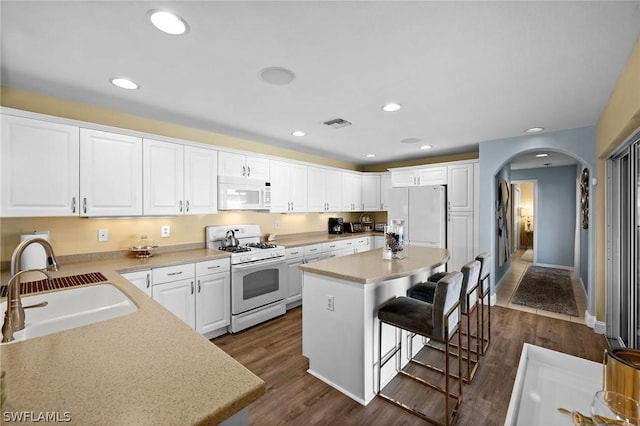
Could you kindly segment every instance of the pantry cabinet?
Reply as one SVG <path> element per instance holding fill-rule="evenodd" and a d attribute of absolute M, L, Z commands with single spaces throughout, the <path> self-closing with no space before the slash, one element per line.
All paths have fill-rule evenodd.
<path fill-rule="evenodd" d="M 313 167 L 308 167 L 307 194 L 308 192 L 308 206 L 307 210 L 310 212 L 334 212 L 341 211 L 342 201 L 342 173 L 336 170 Z"/>
<path fill-rule="evenodd" d="M 144 206 L 143 211 L 145 215 L 175 215 L 217 213 L 217 151 L 202 148 L 186 146 L 179 144 L 149 139 L 144 139 L 143 145 L 144 197 Z"/>
<path fill-rule="evenodd" d="M 270 168 L 269 159 L 224 151 L 219 151 L 218 163 L 219 175 L 233 177 L 241 177 L 265 181 L 269 181 L 270 177 Z"/>
<path fill-rule="evenodd" d="M 0 141 L 0 160 L 1 168 L 0 175 L 1 203 L 0 212 L 2 217 L 77 216 L 79 212 L 79 131 L 78 127 L 3 114 L 1 116 L 2 137 Z"/>
<path fill-rule="evenodd" d="M 465 212 L 461 211 L 451 211 L 447 213 L 448 218 L 447 235 L 447 248 L 450 254 L 449 260 L 447 263 L 447 270 L 451 271 L 460 270 L 462 266 L 475 258 L 475 254 L 474 236 L 475 232 L 474 227 L 474 215 L 472 211 Z"/>
<path fill-rule="evenodd" d="M 271 161 L 270 171 L 271 181 L 271 207 L 270 211 L 273 213 L 284 213 L 307 212 L 307 166 L 297 164 L 278 161 Z"/>
<path fill-rule="evenodd" d="M 142 179 L 142 138 L 88 129 L 80 128 L 80 215 L 88 217 L 102 216 L 139 216 L 143 214 Z"/>
<path fill-rule="evenodd" d="M 448 174 L 447 198 L 449 211 L 472 211 L 474 200 L 474 164 L 458 164 L 447 166 Z"/>

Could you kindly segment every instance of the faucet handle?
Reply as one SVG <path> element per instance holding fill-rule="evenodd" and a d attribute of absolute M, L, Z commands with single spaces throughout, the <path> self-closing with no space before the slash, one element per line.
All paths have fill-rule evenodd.
<path fill-rule="evenodd" d="M 43 301 L 43 302 L 36 304 L 25 306 L 23 306 L 23 309 L 27 309 L 44 307 L 48 305 L 48 301 Z"/>

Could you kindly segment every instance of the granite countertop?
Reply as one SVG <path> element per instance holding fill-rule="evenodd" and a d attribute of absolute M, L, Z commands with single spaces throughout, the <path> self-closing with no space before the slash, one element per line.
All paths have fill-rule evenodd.
<path fill-rule="evenodd" d="M 74 424 L 127 424 L 146 425 L 169 424 L 216 424 L 238 412 L 265 393 L 265 384 L 262 380 L 115 272 L 128 272 L 148 269 L 153 267 L 215 259 L 229 256 L 218 251 L 202 249 L 162 254 L 142 261 L 134 258 L 113 259 L 86 263 L 62 264 L 59 272 L 52 273 L 53 277 L 99 272 L 131 299 L 139 309 L 134 313 L 106 321 L 24 341 L 1 346 L 0 365 L 6 373 L 6 399 L 2 407 L 3 413 L 33 412 L 35 416 L 43 412 L 57 412 L 62 419 L 66 412 Z M 8 274 L 3 274 L 2 283 L 6 283 Z"/>
<path fill-rule="evenodd" d="M 449 250 L 438 248 L 429 248 L 417 246 L 406 246 L 400 254 L 403 259 L 382 260 L 382 249 L 375 249 L 360 253 L 332 258 L 306 264 L 298 265 L 302 271 L 364 284 L 378 283 L 384 281 L 413 275 L 430 270 L 446 263 L 449 258 Z"/>

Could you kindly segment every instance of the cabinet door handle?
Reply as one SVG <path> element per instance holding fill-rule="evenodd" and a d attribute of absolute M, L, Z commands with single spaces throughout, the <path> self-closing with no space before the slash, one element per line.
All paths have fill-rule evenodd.
<path fill-rule="evenodd" d="M 182 271 L 177 271 L 179 272 L 172 272 L 167 274 L 167 275 L 172 276 L 178 275 L 182 274 Z"/>
<path fill-rule="evenodd" d="M 182 213 L 183 211 L 183 202 L 184 201 L 180 200 L 179 205 L 179 212 Z"/>
<path fill-rule="evenodd" d="M 191 294 L 194 294 L 194 282 L 192 281 L 190 282 L 191 290 Z"/>
<path fill-rule="evenodd" d="M 244 166 L 242 166 L 242 176 L 246 176 L 246 167 Z"/>
<path fill-rule="evenodd" d="M 250 176 L 251 170 L 250 166 L 247 166 L 247 176 Z"/>
<path fill-rule="evenodd" d="M 421 177 L 419 177 L 417 178 L 418 184 L 419 186 L 421 182 Z"/>
<path fill-rule="evenodd" d="M 149 288 L 150 286 L 150 275 L 148 272 L 146 275 L 146 288 Z"/>
<path fill-rule="evenodd" d="M 186 212 L 189 212 L 190 208 L 190 204 L 188 200 L 186 202 Z"/>
<path fill-rule="evenodd" d="M 87 199 L 85 196 L 83 199 L 83 213 L 86 214 L 87 212 Z"/>
<path fill-rule="evenodd" d="M 198 280 L 198 293 L 201 293 L 201 282 L 202 281 Z"/>
<path fill-rule="evenodd" d="M 76 213 L 76 197 L 72 197 L 72 213 Z"/>

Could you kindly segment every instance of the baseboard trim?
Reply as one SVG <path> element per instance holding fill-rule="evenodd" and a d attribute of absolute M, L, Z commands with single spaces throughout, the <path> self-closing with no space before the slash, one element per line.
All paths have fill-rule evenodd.
<path fill-rule="evenodd" d="M 593 329 L 595 333 L 602 334 L 606 334 L 606 322 L 598 321 L 597 321 L 595 316 L 590 314 L 588 310 L 586 310 L 585 313 L 585 322 L 587 326 Z"/>
<path fill-rule="evenodd" d="M 532 265 L 535 266 L 546 267 L 550 268 L 561 269 L 571 271 L 573 272 L 574 268 L 575 267 L 563 265 L 546 264 L 542 263 L 536 263 Z"/>

